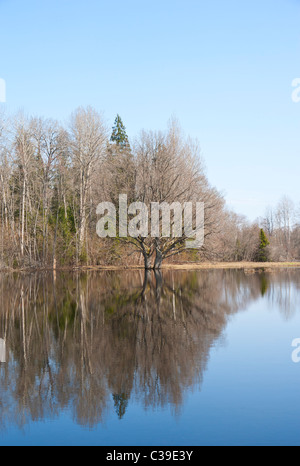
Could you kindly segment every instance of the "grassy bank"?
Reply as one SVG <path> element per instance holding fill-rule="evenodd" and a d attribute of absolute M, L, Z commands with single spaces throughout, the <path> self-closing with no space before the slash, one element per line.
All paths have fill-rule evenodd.
<path fill-rule="evenodd" d="M 268 262 L 264 263 L 248 262 L 226 262 L 210 263 L 206 262 L 204 263 L 193 263 L 167 264 L 163 266 L 164 269 L 183 270 L 190 270 L 213 269 L 260 269 L 289 268 L 293 268 L 295 267 L 300 268 L 300 262 Z"/>
<path fill-rule="evenodd" d="M 264 263 L 250 262 L 211 262 L 195 263 L 188 262 L 184 263 L 171 263 L 163 264 L 162 270 L 198 270 L 221 269 L 243 269 L 251 271 L 258 269 L 300 268 L 300 262 L 268 262 Z M 0 273 L 3 272 L 5 273 L 12 272 L 16 273 L 21 272 L 42 272 L 53 271 L 57 272 L 62 271 L 111 271 L 134 270 L 142 270 L 145 268 L 140 265 L 116 266 L 106 266 L 89 266 L 67 267 L 57 267 L 56 269 L 50 268 L 16 268 L 18 269 L 6 268 L 0 269 Z"/>

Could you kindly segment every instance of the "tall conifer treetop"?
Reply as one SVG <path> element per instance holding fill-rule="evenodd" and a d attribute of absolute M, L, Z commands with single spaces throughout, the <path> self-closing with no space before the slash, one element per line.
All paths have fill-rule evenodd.
<path fill-rule="evenodd" d="M 127 137 L 126 129 L 120 116 L 118 115 L 117 114 L 113 128 L 111 139 L 111 142 L 114 143 L 119 146 L 123 149 L 129 149 L 130 145 L 129 144 L 128 135 Z"/>

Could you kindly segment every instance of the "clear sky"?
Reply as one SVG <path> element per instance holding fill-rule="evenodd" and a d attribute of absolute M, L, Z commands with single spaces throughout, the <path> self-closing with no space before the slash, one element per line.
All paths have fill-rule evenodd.
<path fill-rule="evenodd" d="M 276 203 L 283 194 L 291 197 L 296 203 L 300 203 L 300 104 L 292 101 L 292 81 L 300 76 L 300 0 L 80 0 L 0 0 L 0 78 L 5 79 L 7 88 L 7 108 L 10 113 L 22 108 L 26 113 L 54 118 L 65 122 L 72 111 L 80 105 L 91 105 L 103 113 L 108 125 L 112 126 L 117 112 L 122 116 L 130 138 L 134 138 L 141 129 L 164 129 L 171 115 L 177 117 L 186 133 L 199 139 L 210 180 L 226 197 L 229 206 L 252 219 L 264 214 L 267 205 Z"/>

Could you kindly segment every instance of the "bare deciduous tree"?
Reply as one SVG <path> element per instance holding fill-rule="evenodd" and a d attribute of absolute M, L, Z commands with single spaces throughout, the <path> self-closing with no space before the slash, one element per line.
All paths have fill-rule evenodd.
<path fill-rule="evenodd" d="M 92 181 L 95 175 L 95 171 L 105 154 L 106 130 L 101 116 L 93 109 L 89 107 L 87 109 L 79 108 L 71 117 L 70 137 L 72 164 L 73 162 L 74 175 L 78 184 L 77 187 L 77 193 L 79 201 L 79 208 L 77 224 L 78 234 L 78 255 L 81 255 L 84 247 L 88 212 Z"/>

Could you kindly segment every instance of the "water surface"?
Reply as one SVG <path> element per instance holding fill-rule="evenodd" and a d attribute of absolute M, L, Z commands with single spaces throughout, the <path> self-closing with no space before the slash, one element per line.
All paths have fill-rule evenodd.
<path fill-rule="evenodd" d="M 289 269 L 248 274 L 241 270 L 216 270 L 184 272 L 165 272 L 161 275 L 151 274 L 145 277 L 143 272 L 108 272 L 13 275 L 0 276 L 0 445 L 148 445 L 179 446 L 202 445 L 300 445 L 300 365 L 292 362 L 292 341 L 300 336 L 300 270 Z"/>

